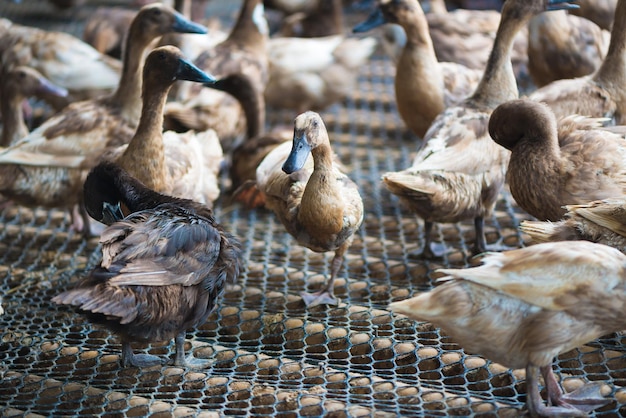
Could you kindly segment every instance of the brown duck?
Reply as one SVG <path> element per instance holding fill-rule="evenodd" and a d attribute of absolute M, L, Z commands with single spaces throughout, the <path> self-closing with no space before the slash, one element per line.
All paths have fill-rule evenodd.
<path fill-rule="evenodd" d="M 184 356 L 184 342 L 186 330 L 203 324 L 215 306 L 226 282 L 235 281 L 242 266 L 240 243 L 219 225 L 208 208 L 198 203 L 157 193 L 147 188 L 115 164 L 106 162 L 95 167 L 86 179 L 84 192 L 87 211 L 95 219 L 108 225 L 100 239 L 103 256 L 102 262 L 73 288 L 56 296 L 51 300 L 58 304 L 75 306 L 95 324 L 104 326 L 122 339 L 122 366 L 144 367 L 163 363 L 158 357 L 150 355 L 134 355 L 131 342 L 154 342 L 175 339 L 176 349 L 174 365 L 196 367 L 204 364 Z M 130 213 L 125 218 L 120 208 Z"/>

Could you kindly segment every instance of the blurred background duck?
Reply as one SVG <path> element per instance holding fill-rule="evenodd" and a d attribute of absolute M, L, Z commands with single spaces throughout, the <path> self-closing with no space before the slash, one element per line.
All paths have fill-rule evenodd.
<path fill-rule="evenodd" d="M 137 15 L 131 26 L 125 51 L 124 67 L 118 87 L 113 94 L 89 101 L 74 102 L 9 148 L 0 151 L 0 194 L 22 205 L 67 208 L 71 208 L 78 203 L 83 181 L 89 167 L 83 164 L 86 156 L 90 164 L 97 163 L 99 156 L 108 149 L 129 143 L 138 124 L 141 112 L 141 77 L 146 49 L 153 39 L 170 31 L 204 32 L 205 28 L 189 21 L 171 8 L 158 4 L 144 6 Z M 88 219 L 84 211 L 79 215 L 73 211 L 73 228 L 89 233 L 88 228 L 82 229 Z"/>
<path fill-rule="evenodd" d="M 601 396 L 601 384 L 588 384 L 571 393 L 564 394 L 558 383 L 551 366 L 554 357 L 604 335 L 622 330 L 626 325 L 623 313 L 626 308 L 626 256 L 615 249 L 599 244 L 580 241 L 542 244 L 506 252 L 489 254 L 484 258 L 482 266 L 466 269 L 442 269 L 444 283 L 433 290 L 403 301 L 391 303 L 390 307 L 393 311 L 417 320 L 431 322 L 449 335 L 469 353 L 478 354 L 512 369 L 526 368 L 527 406 L 531 416 L 583 416 L 610 401 Z M 538 377 L 539 372 L 544 379 L 549 406 L 545 405 L 540 395 Z"/>
<path fill-rule="evenodd" d="M 286 143 L 272 150 L 257 168 L 257 187 L 265 196 L 265 206 L 273 211 L 281 222 L 298 243 L 316 252 L 335 251 L 332 261 L 330 277 L 320 291 L 314 293 L 302 292 L 301 296 L 308 307 L 323 304 L 337 305 L 338 301 L 334 294 L 334 283 L 343 262 L 343 258 L 363 220 L 363 204 L 357 186 L 333 164 L 333 154 L 325 125 L 320 115 L 314 112 L 307 112 L 297 116 L 294 122 L 293 144 Z M 289 148 L 289 155 L 284 155 Z"/>
<path fill-rule="evenodd" d="M 527 99 L 521 99 L 504 103 L 494 110 L 489 121 L 489 133 L 495 142 L 512 152 L 507 172 L 507 181 L 513 197 L 520 207 L 539 220 L 558 221 L 565 215 L 564 205 L 580 204 L 595 200 L 626 195 L 626 140 L 622 135 L 599 128 L 603 120 L 582 117 L 575 115 L 561 119 L 558 124 L 554 114 L 547 105 Z"/>
<path fill-rule="evenodd" d="M 129 28 L 138 11 L 121 7 L 98 7 L 86 20 L 83 32 L 82 39 L 101 53 L 106 54 L 115 58 L 121 59 L 123 42 L 126 36 Z"/>
<path fill-rule="evenodd" d="M 155 191 L 177 197 L 189 199 L 212 207 L 220 192 L 217 177 L 223 158 L 222 150 L 217 135 L 211 129 L 197 134 L 191 131 L 181 134 L 169 131 L 162 133 L 163 119 L 163 111 L 169 90 L 178 79 L 201 83 L 214 83 L 214 78 L 204 73 L 184 58 L 179 49 L 173 46 L 163 46 L 153 50 L 147 57 L 143 73 L 142 113 L 136 132 L 128 145 L 121 146 L 105 157 L 113 160 L 132 176 L 140 181 L 147 187 Z"/>
<path fill-rule="evenodd" d="M 4 72 L 15 66 L 28 66 L 38 71 L 54 84 L 67 89 L 71 95 L 67 97 L 50 101 L 58 111 L 72 101 L 93 98 L 112 92 L 118 84 L 122 67 L 120 62 L 100 53 L 89 45 L 74 36 L 63 32 L 47 31 L 37 28 L 15 24 L 8 20 L 0 18 L 0 66 Z"/>
<path fill-rule="evenodd" d="M 102 163 L 93 169 L 87 178 L 84 192 L 87 211 L 95 219 L 108 225 L 100 238 L 103 257 L 101 264 L 80 280 L 75 288 L 61 293 L 51 300 L 58 304 L 76 306 L 92 323 L 104 326 L 122 339 L 122 366 L 146 367 L 163 363 L 160 358 L 150 355 L 134 355 L 131 342 L 154 342 L 175 339 L 176 351 L 173 365 L 191 367 L 206 366 L 206 362 L 185 357 L 184 343 L 186 330 L 203 324 L 216 305 L 226 282 L 235 282 L 242 267 L 241 248 L 237 239 L 227 232 L 216 221 L 210 209 L 196 202 L 160 194 L 148 188 L 113 163 Z M 122 207 L 129 213 L 125 218 L 122 212 Z"/>
<path fill-rule="evenodd" d="M 23 107 L 25 100 L 31 97 L 54 96 L 64 97 L 68 94 L 67 90 L 52 83 L 37 71 L 29 67 L 19 66 L 11 69 L 4 73 L 0 82 L 0 108 L 2 116 L 2 134 L 0 138 L 0 146 L 6 147 L 14 143 L 28 134 L 29 130 L 25 122 L 24 117 Z"/>
<path fill-rule="evenodd" d="M 533 241 L 540 243 L 547 242 L 584 240 L 611 246 L 626 254 L 626 200 L 622 198 L 613 198 L 577 205 L 566 205 L 566 213 L 563 220 L 556 222 L 523 220 L 520 226 L 520 231 L 529 235 Z"/>
<path fill-rule="evenodd" d="M 402 26 L 408 38 L 396 66 L 396 75 L 394 81 L 396 102 L 400 115 L 408 128 L 422 139 L 436 116 L 446 108 L 468 96 L 477 85 L 481 74 L 480 70 L 471 70 L 459 64 L 438 62 L 429 33 L 427 20 L 417 0 L 379 0 L 376 8 L 365 21 L 354 27 L 353 32 L 367 31 L 386 23 L 396 23 Z"/>
<path fill-rule="evenodd" d="M 602 29 L 590 20 L 577 16 L 569 14 L 565 11 L 556 11 L 552 13 L 543 13 L 532 18 L 528 26 L 528 70 L 533 82 L 539 88 L 556 80 L 580 77 L 593 73 L 600 65 L 607 52 L 610 39 L 610 32 Z"/>
<path fill-rule="evenodd" d="M 626 124 L 626 20 L 626 0 L 618 0 L 615 12 L 615 23 L 612 29 L 608 51 L 601 65 L 593 74 L 579 78 L 555 81 L 537 90 L 529 95 L 531 99 L 548 104 L 558 118 L 575 114 L 592 117 L 605 117 L 610 118 L 612 124 Z"/>
<path fill-rule="evenodd" d="M 291 9 L 287 8 L 276 33 L 272 32 L 273 36 L 296 37 L 303 37 L 307 38 L 316 37 L 323 37 L 333 35 L 343 34 L 343 7 L 342 0 L 313 0 L 304 3 L 302 7 L 298 10 Z M 280 9 L 280 2 L 264 1 L 264 5 L 269 8 L 276 8 Z"/>
<path fill-rule="evenodd" d="M 473 219 L 475 227 L 475 242 L 473 248 L 475 254 L 484 252 L 487 247 L 484 232 L 484 218 L 491 215 L 504 182 L 510 153 L 505 149 L 494 144 L 487 131 L 489 117 L 496 105 L 518 97 L 518 90 L 510 59 L 514 39 L 520 28 L 524 27 L 532 16 L 545 10 L 570 7 L 565 0 L 508 0 L 502 9 L 501 20 L 491 54 L 482 78 L 474 93 L 464 101 L 439 114 L 424 137 L 424 146 L 415 157 L 412 166 L 402 171 L 384 173 L 381 179 L 388 190 L 399 197 L 404 204 L 424 220 L 424 233 L 425 245 L 420 257 L 433 258 L 443 255 L 445 248 L 432 242 L 432 229 L 436 221 L 449 223 Z"/>
<path fill-rule="evenodd" d="M 267 41 L 269 34 L 261 0 L 245 0 L 242 5 L 239 16 L 227 39 L 212 48 L 202 53 L 193 61 L 199 68 L 219 78 L 235 73 L 243 73 L 252 79 L 258 94 L 262 95 L 268 78 Z M 216 131 L 225 150 L 230 151 L 243 137 L 245 130 L 245 115 L 236 99 L 225 93 L 193 84 L 182 84 L 176 93 L 174 102 L 168 103 L 165 110 L 165 128 L 181 132 L 191 129 L 201 131 L 211 128 Z"/>
<path fill-rule="evenodd" d="M 579 8 L 571 10 L 571 13 L 585 18 L 595 23 L 601 28 L 605 30 L 611 30 L 613 23 L 617 0 L 596 0 L 594 1 L 584 1 L 579 3 Z"/>

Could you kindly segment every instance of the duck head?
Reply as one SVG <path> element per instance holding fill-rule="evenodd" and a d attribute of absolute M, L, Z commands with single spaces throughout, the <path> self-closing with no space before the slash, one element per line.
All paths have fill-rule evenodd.
<path fill-rule="evenodd" d="M 404 20 L 404 16 L 411 13 L 415 9 L 420 7 L 419 3 L 415 0 L 381 0 L 377 2 L 376 9 L 369 15 L 365 21 L 357 25 L 353 28 L 353 32 L 358 33 L 365 32 L 388 23 L 392 23 L 401 24 Z"/>
<path fill-rule="evenodd" d="M 302 168 L 312 150 L 323 143 L 328 141 L 326 129 L 322 119 L 318 113 L 312 111 L 308 111 L 297 116 L 294 122 L 294 132 L 292 150 L 281 169 L 287 174 L 294 173 Z"/>
<path fill-rule="evenodd" d="M 207 28 L 189 20 L 179 13 L 170 7 L 159 3 L 152 3 L 141 8 L 131 26 L 136 26 L 137 30 L 132 33 L 138 33 L 143 37 L 150 39 L 171 32 L 188 33 L 207 34 Z"/>
<path fill-rule="evenodd" d="M 94 219 L 107 225 L 110 225 L 124 218 L 125 216 L 122 210 L 122 205 L 129 198 L 137 197 L 137 193 L 132 186 L 133 182 L 139 183 L 134 179 L 124 170 L 116 164 L 109 162 L 103 162 L 92 169 L 88 175 L 83 188 L 85 208 L 90 216 Z"/>
<path fill-rule="evenodd" d="M 539 141 L 546 137 L 546 132 L 557 132 L 557 127 L 556 118 L 548 106 L 542 103 L 526 99 L 519 99 L 506 102 L 498 106 L 492 113 L 489 120 L 488 128 L 490 136 L 495 142 L 509 150 L 513 150 L 518 142 L 523 139 L 532 141 L 535 140 Z"/>
<path fill-rule="evenodd" d="M 171 84 L 177 80 L 184 80 L 208 84 L 214 83 L 217 79 L 201 70 L 184 57 L 182 53 L 177 47 L 171 45 L 167 45 L 155 49 L 150 53 L 146 59 L 144 70 L 144 86 L 148 88 L 155 85 L 166 85 Z"/>
<path fill-rule="evenodd" d="M 66 97 L 68 93 L 67 89 L 54 84 L 47 79 L 40 73 L 32 68 L 24 66 L 19 66 L 9 71 L 11 72 L 7 75 L 7 80 L 10 84 L 10 88 L 17 88 L 22 92 L 25 97 L 46 95 L 47 94 L 60 97 Z"/>

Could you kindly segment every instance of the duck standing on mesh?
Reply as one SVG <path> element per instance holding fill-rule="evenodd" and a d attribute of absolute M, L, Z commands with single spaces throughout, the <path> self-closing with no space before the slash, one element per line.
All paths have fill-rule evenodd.
<path fill-rule="evenodd" d="M 334 295 L 334 281 L 342 264 L 343 258 L 363 220 L 363 203 L 356 184 L 341 172 L 333 160 L 333 154 L 325 125 L 319 114 L 311 111 L 298 115 L 294 122 L 293 144 L 285 143 L 272 150 L 261 163 L 257 170 L 257 187 L 265 196 L 265 206 L 274 212 L 290 234 L 302 245 L 316 252 L 335 251 L 331 266 L 330 278 L 320 291 L 313 293 L 302 292 L 301 294 L 308 307 L 323 304 L 337 305 L 338 301 Z"/>
<path fill-rule="evenodd" d="M 507 252 L 487 254 L 482 266 L 465 269 L 444 269 L 438 270 L 448 276 L 438 280 L 446 282 L 426 293 L 389 305 L 393 311 L 421 321 L 428 321 L 441 328 L 469 353 L 479 354 L 506 367 L 526 369 L 527 405 L 531 416 L 587 416 L 588 412 L 611 402 L 602 396 L 601 383 L 588 384 L 572 392 L 564 394 L 558 383 L 551 366 L 554 357 L 600 337 L 626 328 L 626 319 L 623 313 L 626 308 L 626 256 L 614 248 L 584 241 L 540 244 Z M 538 372 L 543 376 L 550 407 L 543 404 L 538 385 Z"/>
<path fill-rule="evenodd" d="M 84 188 L 86 210 L 93 218 L 108 225 L 100 239 L 103 256 L 102 263 L 72 289 L 55 296 L 52 301 L 59 304 L 76 306 L 94 323 L 105 327 L 122 338 L 122 366 L 146 367 L 163 363 L 161 359 L 152 355 L 134 355 L 130 342 L 154 342 L 175 339 L 176 355 L 173 363 L 178 366 L 205 367 L 207 362 L 184 356 L 185 330 L 203 324 L 213 309 L 227 281 L 232 282 L 237 278 L 241 267 L 241 249 L 238 240 L 219 225 L 208 207 L 190 200 L 177 198 L 158 193 L 146 187 L 114 163 L 104 162 L 95 167 L 88 176 Z M 130 213 L 125 218 L 122 210 Z"/>

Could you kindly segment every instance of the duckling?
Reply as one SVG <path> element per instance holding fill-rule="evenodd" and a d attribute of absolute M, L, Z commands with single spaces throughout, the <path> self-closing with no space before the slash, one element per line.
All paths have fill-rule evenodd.
<path fill-rule="evenodd" d="M 351 95 L 355 89 L 359 69 L 364 65 L 375 50 L 378 42 L 372 36 L 360 39 L 346 37 L 341 35 L 316 38 L 273 38 L 269 40 L 268 48 L 269 66 L 269 79 L 264 92 L 266 103 L 275 108 L 291 109 L 301 113 L 307 110 L 321 110 Z"/>
<path fill-rule="evenodd" d="M 626 256 L 615 249 L 599 244 L 579 241 L 541 244 L 506 252 L 488 254 L 483 260 L 482 266 L 465 269 L 439 269 L 448 276 L 439 280 L 446 282 L 429 292 L 390 305 L 391 310 L 421 321 L 428 321 L 441 328 L 468 352 L 482 355 L 507 367 L 526 369 L 527 407 L 532 416 L 587 416 L 587 412 L 606 404 L 610 401 L 602 397 L 599 384 L 589 384 L 571 393 L 563 394 L 551 366 L 554 357 L 604 335 L 624 329 L 626 324 L 623 313 L 626 308 Z M 543 376 L 550 406 L 544 405 L 538 387 L 538 371 Z"/>
<path fill-rule="evenodd" d="M 448 107 L 468 96 L 478 83 L 481 73 L 458 64 L 438 62 L 428 30 L 427 20 L 417 0 L 379 0 L 377 7 L 364 22 L 354 27 L 353 32 L 364 32 L 386 23 L 396 23 L 402 26 L 407 35 L 407 42 L 397 63 L 394 85 L 398 110 L 406 126 L 419 137 L 423 138 L 436 116 Z"/>
<path fill-rule="evenodd" d="M 99 52 L 119 59 L 122 55 L 122 47 L 124 38 L 127 36 L 128 29 L 138 11 L 119 7 L 98 7 L 88 18 L 85 23 L 82 37 L 84 41 L 91 45 Z"/>
<path fill-rule="evenodd" d="M 565 11 L 556 11 L 552 13 L 542 13 L 532 18 L 528 26 L 528 70 L 535 86 L 541 87 L 556 80 L 581 77 L 594 72 L 600 65 L 607 51 L 610 40 L 610 33 L 589 20 L 569 14 Z"/>
<path fill-rule="evenodd" d="M 129 144 L 119 147 L 105 157 L 113 160 L 135 178 L 152 190 L 176 197 L 188 198 L 211 207 L 220 193 L 217 177 L 223 156 L 218 136 L 211 130 L 196 134 L 190 131 L 183 134 L 168 131 L 162 134 L 163 111 L 169 90 L 176 80 L 186 80 L 202 83 L 212 83 L 216 80 L 200 70 L 184 58 L 180 50 L 173 46 L 163 46 L 153 50 L 147 57 L 143 73 L 143 103 L 140 121 L 135 133 Z"/>
<path fill-rule="evenodd" d="M 56 110 L 60 110 L 72 101 L 95 98 L 113 91 L 118 84 L 122 67 L 120 62 L 97 51 L 89 45 L 72 35 L 64 32 L 47 31 L 37 28 L 16 24 L 7 19 L 0 18 L 0 59 L 3 67 L 14 66 L 28 66 L 38 71 L 54 84 L 67 89 L 70 94 L 65 98 L 57 98 L 50 101 Z"/>
<path fill-rule="evenodd" d="M 614 198 L 595 201 L 586 204 L 574 205 L 566 205 L 566 213 L 563 220 L 556 222 L 529 221 L 524 219 L 520 226 L 520 231 L 529 235 L 536 242 L 540 242 L 585 240 L 613 247 L 626 254 L 626 203 L 623 198 Z"/>
<path fill-rule="evenodd" d="M 382 177 L 385 187 L 424 220 L 425 246 L 420 256 L 427 258 L 435 258 L 442 255 L 442 249 L 433 244 L 431 234 L 434 222 L 456 222 L 474 218 L 476 236 L 473 251 L 476 255 L 485 251 L 484 218 L 492 213 L 504 181 L 510 153 L 492 141 L 486 129 L 491 111 L 502 103 L 517 97 L 518 91 L 510 60 L 512 45 L 516 33 L 533 15 L 546 10 L 571 7 L 565 0 L 507 0 L 502 11 L 502 18 L 487 67 L 474 94 L 456 106 L 448 108 L 436 118 L 424 139 L 424 146 L 418 153 L 411 167 L 403 171 L 386 173 Z"/>
<path fill-rule="evenodd" d="M 604 30 L 611 30 L 613 25 L 615 9 L 616 9 L 617 0 L 597 0 L 591 1 L 580 2 L 578 9 L 573 9 L 571 13 L 588 19 L 595 23 Z"/>
<path fill-rule="evenodd" d="M 626 55 L 623 51 L 626 47 L 626 0 L 618 0 L 615 12 L 615 23 L 612 29 L 608 51 L 601 65 L 593 74 L 579 78 L 555 81 L 537 90 L 529 95 L 530 99 L 548 104 L 558 118 L 575 114 L 591 117 L 603 117 L 610 118 L 612 124 L 626 124 L 626 70 Z"/>
<path fill-rule="evenodd" d="M 554 113 L 544 104 L 527 99 L 521 99 L 504 103 L 494 110 L 489 121 L 489 132 L 494 141 L 511 152 L 506 178 L 513 197 L 520 207 L 539 220 L 559 221 L 565 214 L 564 205 L 580 204 L 626 194 L 626 140 L 619 134 L 599 129 L 602 120 L 571 116 L 561 119 L 558 125 Z"/>
<path fill-rule="evenodd" d="M 10 145 L 28 134 L 28 128 L 24 122 L 23 107 L 24 100 L 32 96 L 40 97 L 44 94 L 55 95 L 61 97 L 65 97 L 68 93 L 66 89 L 55 85 L 45 78 L 37 71 L 29 67 L 22 66 L 18 66 L 5 73 L 0 83 L 0 107 L 3 118 L 3 122 L 2 135 L 0 139 L 0 146 L 5 147 Z"/>
<path fill-rule="evenodd" d="M 262 94 L 268 79 L 267 43 L 268 29 L 261 0 L 245 0 L 236 23 L 227 39 L 209 50 L 203 52 L 193 62 L 203 70 L 221 78 L 231 74 L 241 72 L 253 79 L 258 94 Z M 234 98 L 225 93 L 205 88 L 196 84 L 182 84 L 177 91 L 175 101 L 167 105 L 165 111 L 165 128 L 182 132 L 191 129 L 202 131 L 210 128 L 216 130 L 225 151 L 230 151 L 242 137 L 245 129 L 245 122 L 242 109 Z"/>
<path fill-rule="evenodd" d="M 257 169 L 257 187 L 265 196 L 265 204 L 268 209 L 272 210 L 291 235 L 302 245 L 316 252 L 335 251 L 331 266 L 330 278 L 327 283 L 320 291 L 313 293 L 302 292 L 301 295 L 307 306 L 326 304 L 337 305 L 338 301 L 334 295 L 334 282 L 343 262 L 343 258 L 363 220 L 363 204 L 357 186 L 333 164 L 333 155 L 325 125 L 319 114 L 310 111 L 295 117 L 293 143 L 289 154 L 285 159 L 285 151 L 290 144 L 286 143 L 277 147 L 268 154 Z"/>
<path fill-rule="evenodd" d="M 137 126 L 141 112 L 141 76 L 144 52 L 153 39 L 169 31 L 194 32 L 206 31 L 203 27 L 187 20 L 171 8 L 157 3 L 142 7 L 131 26 L 125 50 L 124 67 L 118 88 L 112 95 L 89 101 L 73 103 L 67 107 L 9 148 L 0 151 L 0 193 L 21 205 L 69 208 L 79 203 L 80 188 L 90 166 L 83 166 L 85 158 L 93 164 L 98 163 L 98 157 L 107 150 L 128 143 L 132 137 Z M 88 234 L 87 217 L 83 210 L 81 217 L 73 216 L 73 227 Z"/>
<path fill-rule="evenodd" d="M 174 366 L 202 367 L 202 362 L 185 359 L 184 342 L 186 330 L 202 324 L 213 310 L 226 282 L 235 282 L 242 267 L 242 251 L 238 240 L 217 223 L 210 209 L 191 200 L 181 199 L 158 193 L 146 187 L 115 164 L 104 161 L 94 168 L 85 181 L 84 190 L 86 209 L 93 218 L 108 225 L 100 237 L 103 259 L 100 265 L 83 278 L 74 289 L 63 292 L 51 299 L 55 304 L 75 306 L 94 323 L 105 327 L 122 339 L 122 366 L 146 367 L 163 363 L 157 356 L 134 354 L 131 343 L 137 341 L 147 343 L 175 339 L 176 349 Z M 130 213 L 125 218 L 121 208 L 127 209 Z"/>

